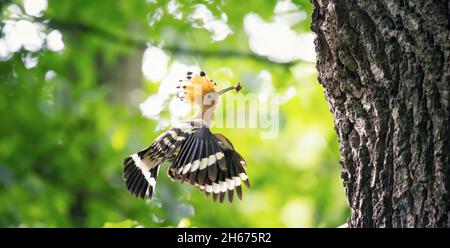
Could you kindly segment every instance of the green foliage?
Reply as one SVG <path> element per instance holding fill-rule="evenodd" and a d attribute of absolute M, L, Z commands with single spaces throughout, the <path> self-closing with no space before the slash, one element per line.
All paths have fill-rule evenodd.
<path fill-rule="evenodd" d="M 127 219 L 126 220 L 118 222 L 106 222 L 103 227 L 106 228 L 130 228 L 141 227 L 138 223 L 138 222 L 133 220 Z"/>
<path fill-rule="evenodd" d="M 30 69 L 25 68 L 22 59 L 28 52 L 23 49 L 0 64 L 0 226 L 59 227 L 85 226 L 94 227 L 287 227 L 294 226 L 335 227 L 345 222 L 349 212 L 339 174 L 339 156 L 337 139 L 333 129 L 333 119 L 323 95 L 323 90 L 316 80 L 317 76 L 314 63 L 297 61 L 289 64 L 278 64 L 261 57 L 219 55 L 221 51 L 252 54 L 243 25 L 244 16 L 250 12 L 258 13 L 267 22 L 272 18 L 275 1 L 184 1 L 181 10 L 184 18 L 178 20 L 169 15 L 166 8 L 169 1 L 159 1 L 155 4 L 148 1 L 77 1 L 61 1 L 51 0 L 44 16 L 35 21 L 49 20 L 48 29 L 60 29 L 66 47 L 60 54 L 43 49 L 33 54 L 39 58 L 38 66 Z M 144 118 L 139 111 L 139 104 L 149 95 L 157 93 L 159 84 L 144 79 L 139 69 L 145 42 L 161 45 L 170 54 L 172 63 L 175 59 L 188 63 L 197 63 L 218 82 L 241 80 L 244 85 L 244 93 L 256 92 L 259 86 L 258 75 L 265 70 L 271 74 L 275 93 L 282 95 L 289 89 L 295 89 L 297 94 L 280 106 L 280 131 L 277 139 L 260 139 L 260 129 L 215 128 L 214 131 L 225 134 L 247 160 L 252 189 L 244 191 L 244 200 L 229 204 L 214 203 L 192 187 L 171 182 L 166 175 L 164 166 L 159 176 L 155 199 L 151 201 L 136 199 L 128 193 L 123 185 L 121 175 L 123 158 L 151 143 L 161 132 L 155 130 L 162 120 Z M 216 16 L 225 11 L 233 34 L 222 41 L 212 42 L 208 30 L 193 28 L 186 18 L 196 3 L 206 4 Z M 292 1 L 306 13 L 307 19 L 292 27 L 297 33 L 309 32 L 311 9 L 309 0 Z M 165 12 L 160 20 L 151 27 L 148 21 L 159 7 Z M 182 49 L 206 51 L 211 53 L 184 53 Z M 7 18 L 5 11 L 7 4 L 0 7 L 1 19 Z M 229 69 L 233 74 L 221 74 L 224 68 Z M 168 111 L 164 111 L 160 116 L 168 116 Z M 11 1 L 20 5 L 22 1 Z"/>

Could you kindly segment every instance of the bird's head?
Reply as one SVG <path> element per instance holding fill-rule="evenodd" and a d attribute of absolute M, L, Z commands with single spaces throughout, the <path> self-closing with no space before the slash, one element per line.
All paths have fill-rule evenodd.
<path fill-rule="evenodd" d="M 179 90 L 177 96 L 183 101 L 185 101 L 191 105 L 200 107 L 204 110 L 208 109 L 217 105 L 220 96 L 226 92 L 234 89 L 238 92 L 241 88 L 240 82 L 234 86 L 228 87 L 217 92 L 217 87 L 216 83 L 208 78 L 204 71 L 202 71 L 198 74 L 192 74 L 192 72 L 187 72 L 186 80 L 180 80 L 181 85 L 177 86 Z"/>

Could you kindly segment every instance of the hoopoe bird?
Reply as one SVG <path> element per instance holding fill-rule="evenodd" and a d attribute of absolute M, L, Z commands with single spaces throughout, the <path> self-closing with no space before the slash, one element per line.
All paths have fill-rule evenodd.
<path fill-rule="evenodd" d="M 227 193 L 229 202 L 233 201 L 235 190 L 239 199 L 242 199 L 241 183 L 244 183 L 249 189 L 250 185 L 246 172 L 247 164 L 243 158 L 234 148 L 231 142 L 224 135 L 210 132 L 210 126 L 221 95 L 233 89 L 237 92 L 241 89 L 240 83 L 230 87 L 217 91 L 215 82 L 207 77 L 202 70 L 199 74 L 192 75 L 192 72 L 187 72 L 186 80 L 180 80 L 177 97 L 193 106 L 199 107 L 199 111 L 194 117 L 176 125 L 156 138 L 150 146 L 125 158 L 123 170 L 123 180 L 128 191 L 137 197 L 152 199 L 160 166 L 165 161 L 169 162 L 168 175 L 173 181 L 178 180 L 182 183 L 187 182 L 196 187 L 208 197 L 211 193 L 214 202 L 218 199 L 222 203 Z"/>

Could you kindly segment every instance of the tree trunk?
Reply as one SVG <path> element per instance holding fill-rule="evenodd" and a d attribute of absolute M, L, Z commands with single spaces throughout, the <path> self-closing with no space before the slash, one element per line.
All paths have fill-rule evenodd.
<path fill-rule="evenodd" d="M 316 46 L 319 81 L 325 89 L 325 95 L 335 119 L 335 127 L 340 143 L 342 178 L 352 212 L 348 221 L 349 227 L 450 227 L 450 129 L 450 0 L 312 0 L 314 6 L 312 30 L 317 33 Z"/>

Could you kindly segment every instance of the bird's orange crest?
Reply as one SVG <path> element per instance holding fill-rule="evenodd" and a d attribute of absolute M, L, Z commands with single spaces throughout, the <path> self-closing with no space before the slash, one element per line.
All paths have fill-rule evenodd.
<path fill-rule="evenodd" d="M 201 104 L 204 96 L 210 93 L 216 93 L 216 85 L 213 80 L 210 80 L 202 70 L 199 74 L 192 74 L 192 72 L 187 72 L 186 80 L 180 80 L 181 85 L 177 86 L 180 90 L 177 95 L 180 99 L 185 101 L 190 104 Z"/>

